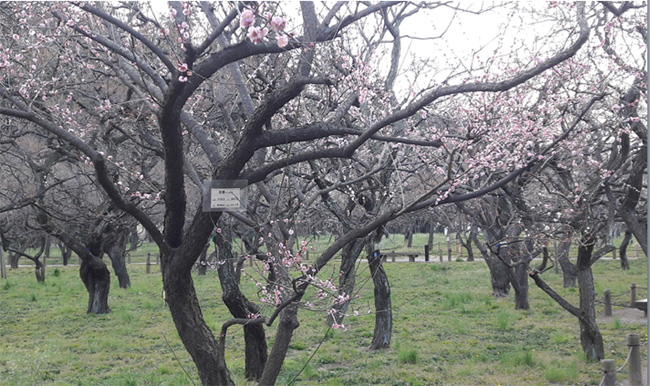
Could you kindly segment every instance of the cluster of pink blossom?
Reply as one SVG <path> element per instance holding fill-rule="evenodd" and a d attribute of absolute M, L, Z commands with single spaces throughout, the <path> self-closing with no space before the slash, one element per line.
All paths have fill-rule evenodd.
<path fill-rule="evenodd" d="M 241 13 L 240 20 L 240 24 L 243 28 L 247 28 L 247 36 L 254 44 L 258 44 L 264 39 L 265 39 L 269 32 L 269 28 L 266 26 L 255 26 L 256 16 L 256 12 L 250 9 L 246 9 Z M 289 37 L 284 31 L 286 27 L 286 21 L 284 18 L 277 16 L 272 16 L 267 14 L 263 17 L 264 23 L 270 27 L 272 31 L 274 31 L 277 37 L 277 45 L 282 48 L 288 45 Z"/>

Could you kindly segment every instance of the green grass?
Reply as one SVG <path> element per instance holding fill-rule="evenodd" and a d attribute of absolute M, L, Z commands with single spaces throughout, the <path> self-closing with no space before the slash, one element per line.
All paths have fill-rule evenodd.
<path fill-rule="evenodd" d="M 324 314 L 300 311 L 301 325 L 296 331 L 278 385 L 286 385 L 297 375 L 296 385 L 498 385 L 598 384 L 601 378 L 600 365 L 586 362 L 581 352 L 577 320 L 530 283 L 530 311 L 514 311 L 513 294 L 508 298 L 492 298 L 489 275 L 485 264 L 479 260 L 474 263 L 459 262 L 431 263 L 389 263 L 384 265 L 391 282 L 394 329 L 393 346 L 387 350 L 369 351 L 374 323 L 372 288 L 365 263 L 361 264 L 357 285 L 363 287 L 348 313 L 359 312 L 345 320 L 346 331 L 325 329 Z M 188 385 L 200 383 L 191 359 L 182 346 L 161 295 L 160 274 L 146 275 L 144 265 L 129 265 L 133 286 L 122 291 L 113 277 L 109 303 L 113 312 L 106 315 L 85 315 L 87 294 L 79 278 L 77 266 L 48 268 L 46 283 L 37 284 L 31 267 L 8 271 L 8 279 L 0 281 L 0 383 L 5 385 Z M 606 288 L 617 294 L 627 291 L 631 282 L 639 284 L 638 298 L 645 297 L 645 260 L 631 260 L 631 271 L 623 272 L 618 267 L 618 261 L 602 260 L 595 265 L 594 274 L 599 297 Z M 214 331 L 229 317 L 220 300 L 221 291 L 216 272 L 208 271 L 208 275 L 194 278 L 205 319 Z M 647 341 L 645 324 L 629 324 L 614 320 L 600 325 L 607 355 L 620 366 L 627 356 L 626 335 L 634 332 Z M 241 329 L 232 327 L 227 340 L 227 363 L 237 385 L 253 385 L 244 380 L 244 355 Z M 543 278 L 576 305 L 578 301 L 578 291 L 562 289 L 562 277 L 549 270 Z M 275 331 L 273 327 L 266 331 L 272 343 Z M 251 298 L 254 284 L 245 284 Z"/>

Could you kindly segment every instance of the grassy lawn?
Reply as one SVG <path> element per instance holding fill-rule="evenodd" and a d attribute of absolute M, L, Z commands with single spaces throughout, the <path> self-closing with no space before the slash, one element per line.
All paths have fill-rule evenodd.
<path fill-rule="evenodd" d="M 346 330 L 327 330 L 323 314 L 305 310 L 300 313 L 301 325 L 296 333 L 278 385 L 288 385 L 296 375 L 295 385 L 598 385 L 601 380 L 600 364 L 586 363 L 580 349 L 578 322 L 531 283 L 529 311 L 515 311 L 513 298 L 496 299 L 491 296 L 489 273 L 480 258 L 477 262 L 413 263 L 387 263 L 385 267 L 391 281 L 394 327 L 393 343 L 390 349 L 374 352 L 368 350 L 373 330 L 372 291 L 365 262 L 358 265 L 359 297 L 351 307 L 360 313 L 345 320 Z M 120 289 L 114 277 L 109 303 L 113 312 L 106 315 L 85 315 L 87 294 L 78 276 L 78 267 L 48 267 L 46 284 L 37 284 L 31 267 L 8 271 L 8 280 L 0 280 L 0 385 L 188 385 L 200 383 L 190 358 L 182 346 L 161 296 L 161 281 L 157 268 L 146 276 L 144 265 L 129 265 L 133 286 L 126 290 Z M 618 261 L 602 260 L 593 268 L 599 297 L 606 288 L 618 295 L 627 291 L 631 282 L 646 287 L 646 259 L 631 260 L 631 271 L 623 272 L 618 267 Z M 626 334 L 640 334 L 643 343 L 647 341 L 646 324 L 627 324 L 615 319 L 610 323 L 600 325 L 605 341 L 606 355 L 620 367 L 627 357 Z M 216 272 L 210 270 L 207 275 L 194 278 L 202 304 L 204 316 L 214 330 L 229 317 L 220 300 L 221 292 Z M 237 385 L 249 385 L 244 379 L 243 337 L 240 329 L 232 328 L 228 339 L 227 362 Z M 544 277 L 559 292 L 577 304 L 578 290 L 561 288 L 562 277 L 549 270 Z M 272 345 L 275 328 L 270 328 L 267 332 Z M 639 297 L 646 297 L 646 288 L 639 288 Z M 396 239 L 397 248 L 403 248 L 403 241 Z M 619 374 L 619 380 L 628 377 L 624 372 Z M 254 285 L 246 281 L 250 292 Z"/>

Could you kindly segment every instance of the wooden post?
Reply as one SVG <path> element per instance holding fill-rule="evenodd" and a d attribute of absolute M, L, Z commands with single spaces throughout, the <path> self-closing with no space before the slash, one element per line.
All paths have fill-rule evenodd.
<path fill-rule="evenodd" d="M 640 257 L 639 250 L 639 244 L 637 243 L 635 243 L 635 254 L 637 258 Z"/>
<path fill-rule="evenodd" d="M 631 283 L 630 286 L 630 306 L 633 307 L 635 306 L 636 298 L 636 285 L 635 283 Z"/>
<path fill-rule="evenodd" d="M 425 262 L 429 262 L 430 257 L 429 252 L 429 246 L 428 244 L 424 246 L 425 260 Z"/>
<path fill-rule="evenodd" d="M 629 350 L 629 386 L 642 386 L 643 379 L 642 374 L 641 360 L 640 351 L 640 340 L 639 335 L 633 334 L 627 334 L 627 343 Z"/>
<path fill-rule="evenodd" d="M 0 277 L 1 279 L 5 279 L 7 278 L 6 274 L 6 270 L 5 255 L 4 249 L 0 244 Z"/>
<path fill-rule="evenodd" d="M 396 255 L 394 254 L 392 254 L 391 257 L 391 262 L 395 262 Z"/>
<path fill-rule="evenodd" d="M 147 253 L 146 262 L 146 273 L 149 274 L 150 274 L 151 258 L 150 253 Z"/>
<path fill-rule="evenodd" d="M 160 257 L 158 253 L 156 255 L 156 265 L 159 265 L 159 257 Z"/>
<path fill-rule="evenodd" d="M 443 260 L 443 256 L 440 242 L 438 242 L 438 249 L 440 262 L 444 261 Z"/>
<path fill-rule="evenodd" d="M 601 362 L 603 374 L 603 379 L 601 383 L 602 386 L 616 386 L 616 374 L 615 361 L 612 359 L 602 359 Z"/>
<path fill-rule="evenodd" d="M 613 259 L 616 260 L 617 258 L 617 250 L 615 247 L 612 251 Z"/>
<path fill-rule="evenodd" d="M 604 308 L 605 316 L 612 316 L 611 294 L 610 290 L 605 290 L 604 293 Z"/>

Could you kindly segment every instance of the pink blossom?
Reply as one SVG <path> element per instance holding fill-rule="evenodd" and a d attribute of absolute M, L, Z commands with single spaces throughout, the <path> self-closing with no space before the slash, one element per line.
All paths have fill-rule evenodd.
<path fill-rule="evenodd" d="M 188 78 L 185 76 L 179 76 L 178 81 L 181 82 L 187 82 Z"/>
<path fill-rule="evenodd" d="M 268 32 L 268 28 L 265 28 L 261 29 L 258 27 L 250 27 L 248 31 L 248 36 L 251 40 L 252 42 L 256 44 L 262 41 L 262 39 L 266 36 Z"/>
<path fill-rule="evenodd" d="M 277 43 L 278 47 L 283 48 L 288 45 L 288 37 L 284 35 L 282 35 L 278 37 Z"/>
<path fill-rule="evenodd" d="M 241 15 L 240 24 L 244 27 L 248 27 L 252 25 L 255 19 L 255 15 L 254 14 L 251 10 L 247 9 L 247 10 L 243 11 Z"/>
<path fill-rule="evenodd" d="M 18 40 L 19 39 L 19 35 L 17 34 L 13 34 L 13 38 L 14 40 Z"/>
<path fill-rule="evenodd" d="M 185 63 L 179 63 L 178 66 L 178 70 L 181 72 L 186 72 L 189 68 L 187 64 Z"/>
<path fill-rule="evenodd" d="M 285 29 L 286 25 L 286 21 L 283 17 L 274 16 L 271 20 L 270 25 L 272 29 L 276 32 L 281 32 Z"/>

